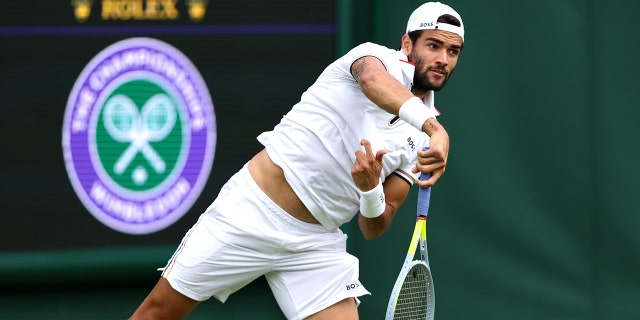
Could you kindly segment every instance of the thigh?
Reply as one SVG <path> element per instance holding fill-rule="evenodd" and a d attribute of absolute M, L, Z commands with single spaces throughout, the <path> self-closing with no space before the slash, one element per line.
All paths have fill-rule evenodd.
<path fill-rule="evenodd" d="M 271 270 L 272 253 L 280 244 L 280 239 L 269 235 L 270 225 L 256 220 L 263 215 L 260 208 L 251 203 L 247 204 L 243 196 L 237 194 L 227 195 L 223 199 L 217 198 L 215 206 L 202 215 L 198 221 L 184 238 L 162 274 L 174 288 L 191 299 L 202 301 L 213 296 L 224 303 L 230 294 L 238 290 L 265 273 Z"/>
<path fill-rule="evenodd" d="M 306 318 L 306 320 L 333 320 L 337 319 L 346 320 L 355 320 L 359 319 L 357 308 L 357 302 L 355 298 L 347 298 L 329 307 Z"/>
<path fill-rule="evenodd" d="M 332 310 L 342 309 L 348 307 L 350 303 L 340 303 L 344 300 L 358 302 L 357 297 L 370 294 L 359 281 L 359 262 L 357 258 L 344 251 L 325 251 L 321 250 L 291 254 L 284 259 L 280 259 L 274 271 L 266 274 L 266 278 L 281 309 L 288 319 L 303 319 L 315 314 L 323 315 L 325 309 Z M 352 310 L 356 315 L 358 310 Z M 352 319 L 348 317 L 344 319 Z"/>
<path fill-rule="evenodd" d="M 129 319 L 131 320 L 144 319 L 183 319 L 197 306 L 199 302 L 189 298 L 174 290 L 165 278 L 161 278 L 156 285 L 140 305 Z"/>

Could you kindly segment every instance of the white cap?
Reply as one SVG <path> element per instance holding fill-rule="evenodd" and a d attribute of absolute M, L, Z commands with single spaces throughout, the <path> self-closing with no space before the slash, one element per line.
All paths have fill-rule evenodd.
<path fill-rule="evenodd" d="M 456 11 L 447 5 L 439 2 L 428 2 L 415 9 L 409 18 L 407 25 L 407 33 L 418 30 L 442 30 L 452 32 L 460 36 L 464 43 L 464 25 L 460 16 Z M 460 27 L 450 24 L 437 22 L 438 18 L 446 13 L 456 18 L 460 21 Z"/>

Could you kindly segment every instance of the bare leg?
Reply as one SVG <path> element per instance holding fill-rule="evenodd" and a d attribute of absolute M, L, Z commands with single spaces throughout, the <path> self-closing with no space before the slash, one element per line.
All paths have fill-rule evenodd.
<path fill-rule="evenodd" d="M 357 320 L 359 319 L 356 301 L 355 302 L 355 298 L 347 298 L 325 309 L 306 318 L 306 320 L 333 320 L 337 319 L 346 320 Z"/>
<path fill-rule="evenodd" d="M 185 296 L 173 289 L 167 280 L 162 276 L 156 285 L 134 313 L 129 319 L 132 320 L 171 320 L 184 319 L 199 303 L 199 301 L 193 300 Z"/>

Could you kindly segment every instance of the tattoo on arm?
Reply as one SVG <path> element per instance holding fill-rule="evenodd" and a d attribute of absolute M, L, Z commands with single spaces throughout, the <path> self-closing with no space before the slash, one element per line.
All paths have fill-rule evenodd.
<path fill-rule="evenodd" d="M 365 68 L 367 63 L 366 61 L 366 57 L 362 57 L 358 59 L 352 64 L 352 66 L 351 71 L 352 75 L 356 81 L 359 81 L 359 79 L 363 72 Z"/>
<path fill-rule="evenodd" d="M 423 129 L 427 129 L 424 132 L 430 135 L 436 131 L 437 131 L 439 127 L 437 126 L 439 125 L 435 119 L 436 118 L 429 118 L 423 125 Z"/>

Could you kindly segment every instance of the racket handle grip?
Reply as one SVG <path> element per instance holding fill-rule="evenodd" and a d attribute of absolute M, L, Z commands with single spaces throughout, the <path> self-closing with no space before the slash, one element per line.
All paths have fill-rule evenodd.
<path fill-rule="evenodd" d="M 431 191 L 431 187 L 425 188 L 420 187 L 418 192 L 417 209 L 417 215 L 426 217 L 428 215 L 430 200 Z M 428 179 L 433 175 L 430 173 L 421 173 L 419 180 L 423 181 Z M 426 151 L 429 148 L 425 147 L 422 151 Z"/>

